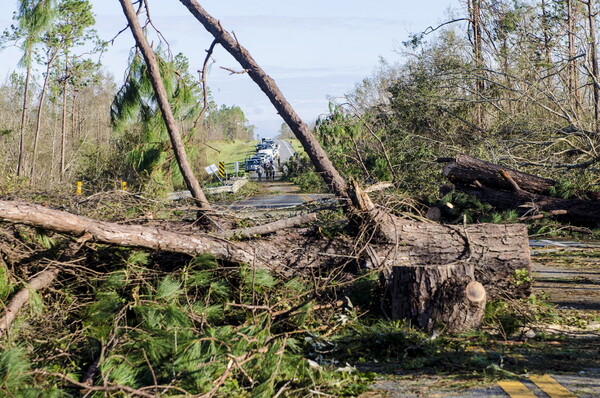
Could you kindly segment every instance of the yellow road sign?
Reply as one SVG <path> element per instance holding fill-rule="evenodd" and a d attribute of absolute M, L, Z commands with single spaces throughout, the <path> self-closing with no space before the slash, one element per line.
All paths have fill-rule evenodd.
<path fill-rule="evenodd" d="M 225 170 L 225 163 L 223 162 L 219 162 L 218 165 L 218 173 L 219 177 L 224 178 L 225 178 L 226 175 Z"/>

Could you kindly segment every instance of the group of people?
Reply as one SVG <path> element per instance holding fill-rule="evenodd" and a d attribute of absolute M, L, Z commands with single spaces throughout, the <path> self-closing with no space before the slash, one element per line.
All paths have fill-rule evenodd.
<path fill-rule="evenodd" d="M 272 180 L 274 180 L 275 176 L 276 167 L 275 166 L 272 159 L 268 161 L 263 164 L 258 166 L 256 170 L 256 172 L 258 177 L 258 181 L 262 181 L 263 174 L 264 174 L 267 181 Z"/>

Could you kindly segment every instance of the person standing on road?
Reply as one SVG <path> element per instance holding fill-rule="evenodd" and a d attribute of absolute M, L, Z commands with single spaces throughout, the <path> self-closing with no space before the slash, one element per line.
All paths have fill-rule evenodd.
<path fill-rule="evenodd" d="M 262 165 L 259 164 L 256 169 L 256 172 L 258 177 L 258 181 L 261 181 L 264 170 L 262 166 Z"/>
<path fill-rule="evenodd" d="M 274 182 L 275 170 L 273 163 L 271 163 L 273 162 L 269 163 L 267 167 L 268 167 L 268 174 L 270 178 L 270 180 L 273 180 Z"/>

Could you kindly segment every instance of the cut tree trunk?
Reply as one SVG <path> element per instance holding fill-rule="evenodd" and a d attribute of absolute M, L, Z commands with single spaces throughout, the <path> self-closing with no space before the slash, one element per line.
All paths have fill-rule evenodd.
<path fill-rule="evenodd" d="M 477 181 L 485 186 L 501 190 L 513 191 L 514 187 L 509 180 L 503 176 L 502 171 L 506 172 L 521 190 L 539 194 L 548 194 L 548 190 L 558 183 L 553 180 L 540 177 L 498 165 L 466 155 L 462 154 L 454 158 L 450 159 L 441 159 L 441 161 L 446 161 L 451 160 L 444 168 L 444 175 L 452 182 L 456 184 L 465 185 L 473 184 Z"/>
<path fill-rule="evenodd" d="M 396 232 L 402 237 L 400 245 L 373 245 L 373 249 L 368 259 L 369 263 L 390 270 L 398 266 L 408 267 L 421 266 L 445 266 L 458 262 L 472 265 L 474 278 L 485 286 L 489 298 L 526 297 L 530 294 L 531 284 L 516 280 L 517 271 L 531 272 L 531 264 L 529 242 L 526 227 L 522 224 L 478 224 L 463 226 L 446 226 L 435 223 L 422 223 L 406 222 L 397 226 Z M 393 286 L 392 273 L 388 271 L 385 276 L 388 286 Z"/>
<path fill-rule="evenodd" d="M 480 224 L 465 226 L 444 226 L 439 224 L 404 221 L 396 225 L 394 233 L 401 238 L 400 244 L 370 244 L 368 250 L 357 249 L 356 242 L 340 237 L 335 239 L 317 238 L 311 229 L 300 233 L 289 230 L 284 233 L 275 233 L 263 238 L 249 241 L 231 241 L 219 236 L 204 233 L 191 235 L 141 225 L 125 225 L 100 221 L 28 203 L 8 201 L 0 201 L 0 220 L 78 236 L 88 235 L 93 240 L 104 243 L 181 253 L 192 255 L 209 254 L 220 260 L 245 264 L 277 270 L 287 270 L 338 265 L 349 260 L 360 261 L 373 268 L 390 270 L 394 266 L 417 265 L 428 265 L 443 266 L 456 262 L 472 264 L 475 279 L 484 285 L 490 298 L 502 297 L 506 294 L 522 297 L 529 294 L 530 287 L 528 283 L 515 283 L 516 270 L 530 270 L 530 259 L 527 233 L 524 224 Z"/>
<path fill-rule="evenodd" d="M 444 265 L 412 266 L 396 266 L 392 268 L 391 281 L 391 296 L 392 318 L 409 320 L 412 324 L 430 333 L 435 329 L 448 331 L 454 333 L 476 328 L 480 325 L 483 317 L 486 300 L 486 291 L 482 284 L 474 280 L 474 273 L 473 264 L 466 261 L 461 261 Z"/>

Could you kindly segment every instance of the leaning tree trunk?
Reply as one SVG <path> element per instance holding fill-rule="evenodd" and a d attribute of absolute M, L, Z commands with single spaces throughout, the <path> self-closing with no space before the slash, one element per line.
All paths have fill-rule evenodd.
<path fill-rule="evenodd" d="M 349 197 L 347 184 L 335 168 L 327 155 L 308 127 L 302 120 L 286 99 L 275 82 L 256 62 L 246 48 L 245 48 L 221 26 L 220 22 L 207 13 L 195 0 L 179 0 L 214 37 L 216 41 L 224 47 L 240 64 L 252 79 L 267 96 L 278 112 L 302 144 L 316 169 L 334 193 L 341 197 Z"/>
<path fill-rule="evenodd" d="M 149 72 L 151 82 L 155 92 L 157 101 L 162 113 L 165 124 L 166 125 L 177 162 L 185 182 L 193 197 L 198 203 L 201 210 L 205 211 L 211 209 L 211 206 L 202 190 L 198 181 L 194 174 L 188 159 L 179 129 L 171 109 L 155 55 L 152 49 L 148 44 L 130 0 L 119 0 L 122 6 L 124 12 L 137 45 L 142 53 Z"/>

